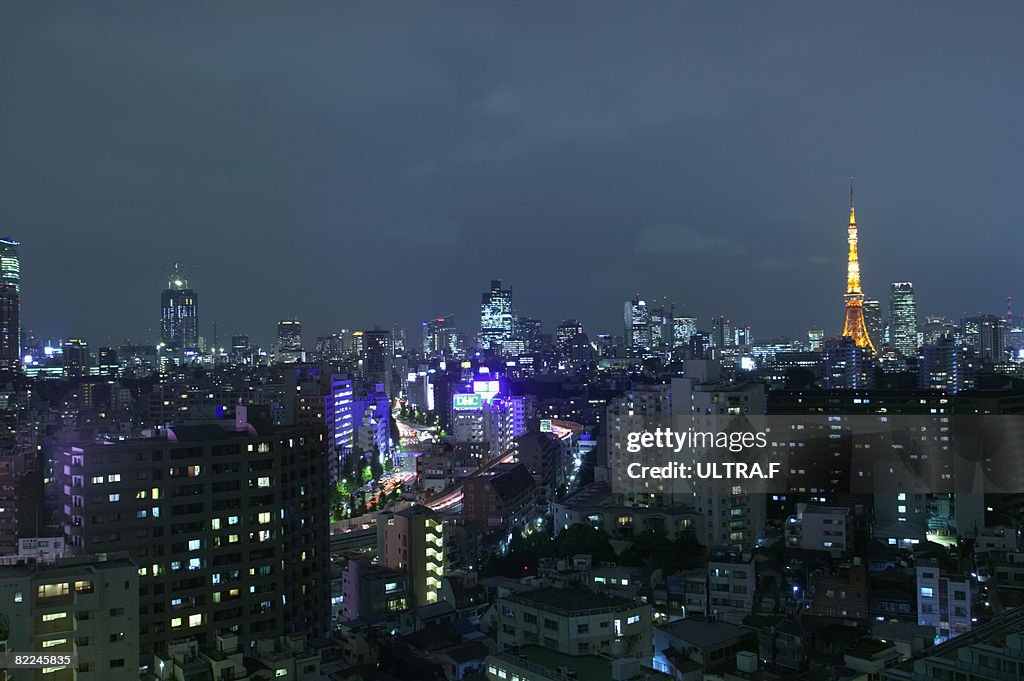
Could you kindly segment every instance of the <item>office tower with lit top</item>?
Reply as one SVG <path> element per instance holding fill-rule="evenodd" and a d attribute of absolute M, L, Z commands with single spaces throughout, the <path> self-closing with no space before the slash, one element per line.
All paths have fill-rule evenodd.
<path fill-rule="evenodd" d="M 492 280 L 490 290 L 482 294 L 481 313 L 481 328 L 479 338 L 479 347 L 484 350 L 489 350 L 500 354 L 503 344 L 511 338 L 513 334 L 514 319 L 512 304 L 512 289 L 503 289 L 500 280 Z"/>
<path fill-rule="evenodd" d="M 889 328 L 889 345 L 897 350 L 905 357 L 911 358 L 916 356 L 918 345 L 917 310 L 915 293 L 911 282 L 893 282 L 891 286 L 889 312 L 890 319 Z"/>
<path fill-rule="evenodd" d="M 856 347 L 869 349 L 873 353 L 875 349 L 873 342 L 869 335 L 865 320 L 863 306 L 864 296 L 861 286 L 858 247 L 858 230 L 855 217 L 853 183 L 851 178 L 850 193 L 850 212 L 848 228 L 848 263 L 845 322 L 842 336 L 852 338 Z"/>
<path fill-rule="evenodd" d="M 286 363 L 301 362 L 304 358 L 302 346 L 302 326 L 300 320 L 292 318 L 279 321 L 277 328 L 277 361 Z"/>
<path fill-rule="evenodd" d="M 0 238 L 0 373 L 7 371 L 17 372 L 21 362 L 20 299 L 20 272 L 19 243 L 10 238 Z"/>
<path fill-rule="evenodd" d="M 180 351 L 197 350 L 199 343 L 198 296 L 189 286 L 188 280 L 183 276 L 180 265 L 176 265 L 168 281 L 167 288 L 163 291 L 161 299 L 161 340 L 167 349 Z"/>

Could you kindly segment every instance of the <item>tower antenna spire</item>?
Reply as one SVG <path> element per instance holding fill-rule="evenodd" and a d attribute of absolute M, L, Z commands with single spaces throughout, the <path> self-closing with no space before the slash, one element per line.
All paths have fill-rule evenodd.
<path fill-rule="evenodd" d="M 850 179 L 850 223 L 855 225 L 855 213 L 854 190 L 854 177 L 852 176 L 848 179 Z"/>

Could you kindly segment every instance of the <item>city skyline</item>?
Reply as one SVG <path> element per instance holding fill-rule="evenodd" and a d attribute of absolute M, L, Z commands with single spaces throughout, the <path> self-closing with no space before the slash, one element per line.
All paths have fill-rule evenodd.
<path fill-rule="evenodd" d="M 281 324 L 292 320 L 305 323 L 295 315 L 277 315 L 267 310 L 258 327 L 250 328 L 226 329 L 220 326 L 216 312 L 211 315 L 204 305 L 204 315 L 199 319 L 196 337 L 204 340 L 207 347 L 213 347 L 214 333 L 219 336 L 218 347 L 229 349 L 231 336 L 240 334 L 249 337 L 259 344 L 269 348 L 279 336 Z M 315 338 L 326 337 L 341 331 L 380 328 L 402 328 L 415 336 L 422 326 L 435 317 L 428 314 L 424 318 L 407 324 L 396 320 L 385 320 L 363 325 L 346 320 L 330 327 L 309 329 L 302 337 L 303 350 L 311 349 Z M 636 293 L 634 299 L 648 304 L 652 309 L 656 305 L 664 305 L 666 310 L 675 309 L 676 317 L 694 317 L 697 330 L 708 331 L 722 313 L 695 309 L 667 296 L 646 296 Z M 166 340 L 160 317 L 167 314 L 164 300 L 154 325 L 135 335 L 127 335 L 121 338 L 108 335 L 101 338 L 110 346 L 126 342 L 156 344 Z M 800 339 L 810 330 L 822 328 L 827 336 L 844 336 L 843 316 L 839 314 L 837 324 L 813 324 L 804 329 L 790 329 L 781 333 L 767 334 L 754 327 L 755 339 L 784 338 Z M 986 310 L 965 311 L 957 315 L 947 310 L 932 310 L 932 314 L 921 316 L 940 317 L 954 322 L 975 315 L 994 314 L 1000 317 L 1009 312 L 1013 296 L 998 298 L 1004 306 L 1002 310 L 993 305 Z M 480 327 L 479 305 L 471 306 L 468 313 L 458 314 L 449 313 L 444 316 L 455 320 L 456 329 L 475 336 Z M 558 326 L 567 321 L 575 321 L 571 316 L 559 319 L 539 317 L 521 309 L 523 305 L 512 298 L 511 309 L 514 318 L 534 318 L 543 323 L 545 333 L 554 336 Z M 104 344 L 85 334 L 64 331 L 50 332 L 36 330 L 23 321 L 22 330 L 40 339 L 83 338 L 98 347 Z M 617 336 L 623 332 L 620 321 L 601 326 L 583 324 L 583 332 L 593 335 L 605 333 Z M 168 278 L 174 279 L 183 265 L 177 262 L 170 268 L 170 274 L 165 273 L 159 277 L 164 283 L 164 298 L 168 293 L 167 285 L 173 288 L 174 282 L 168 283 Z M 891 320 L 892 300 L 881 311 L 883 328 L 887 328 Z M 887 289 L 899 286 L 913 286 L 911 281 L 893 281 L 882 285 Z M 742 318 L 727 312 L 734 322 L 743 323 L 748 329 L 751 325 Z M 885 339 L 881 334 L 878 338 L 871 337 L 872 344 L 880 347 Z M 866 303 L 878 304 L 878 298 L 863 294 Z M 499 279 L 490 279 L 490 285 L 506 283 Z M 18 260 L 25 261 L 23 250 Z M 16 237 L 5 237 L 9 240 L 17 241 Z M 610 304 L 613 308 L 617 303 L 611 300 Z M 511 298 L 511 286 L 507 292 Z M 485 301 L 488 294 L 485 290 Z"/>
<path fill-rule="evenodd" d="M 890 282 L 913 281 L 920 315 L 1000 312 L 1017 287 L 1016 168 L 1022 51 L 1005 14 L 957 7 L 923 17 L 911 7 L 824 8 L 808 4 L 801 13 L 750 7 L 739 31 L 728 8 L 673 6 L 659 22 L 638 28 L 629 9 L 596 5 L 583 17 L 564 7 L 537 23 L 507 7 L 435 12 L 397 24 L 380 8 L 352 11 L 323 6 L 282 23 L 274 8 L 251 7 L 247 23 L 233 22 L 231 9 L 210 8 L 205 27 L 180 8 L 149 16 L 70 10 L 48 16 L 31 7 L 8 12 L 0 48 L 19 68 L 1 76 L 8 104 L 0 114 L 5 156 L 0 168 L 5 195 L 0 231 L 22 242 L 24 324 L 40 333 L 83 336 L 95 343 L 140 337 L 158 324 L 151 297 L 172 262 L 186 262 L 203 300 L 203 336 L 216 319 L 222 336 L 244 331 L 265 342 L 279 318 L 297 316 L 314 335 L 342 326 L 413 325 L 442 313 L 472 319 L 481 283 L 499 278 L 515 288 L 518 312 L 555 324 L 576 317 L 589 329 L 617 330 L 622 300 L 667 296 L 701 319 L 720 314 L 749 323 L 760 338 L 839 326 L 845 179 L 857 176 L 865 297 L 884 300 Z M 82 306 L 71 293 L 86 282 L 108 314 Z M 792 305 L 765 306 L 747 294 L 767 289 L 775 297 L 800 296 Z"/>

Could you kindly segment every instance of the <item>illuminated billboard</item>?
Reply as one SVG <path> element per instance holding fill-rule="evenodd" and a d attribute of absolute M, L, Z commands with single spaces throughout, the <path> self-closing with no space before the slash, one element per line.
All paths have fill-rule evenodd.
<path fill-rule="evenodd" d="M 500 391 L 500 385 L 498 380 L 475 380 L 473 383 L 473 393 L 481 396 L 482 400 L 489 403 Z"/>
<path fill-rule="evenodd" d="M 481 395 L 473 393 L 467 394 L 457 394 L 453 395 L 453 410 L 458 411 L 463 411 L 478 410 L 482 408 L 483 401 Z"/>

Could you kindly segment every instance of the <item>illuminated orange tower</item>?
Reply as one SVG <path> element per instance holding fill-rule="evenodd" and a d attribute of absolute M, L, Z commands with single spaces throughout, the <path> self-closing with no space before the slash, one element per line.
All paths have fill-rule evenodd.
<path fill-rule="evenodd" d="M 850 213 L 848 229 L 848 265 L 845 320 L 843 336 L 852 338 L 857 346 L 875 350 L 867 330 L 863 312 L 863 301 L 864 297 L 861 286 L 858 252 L 858 232 L 855 217 L 853 179 L 851 177 L 850 188 Z"/>

